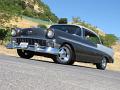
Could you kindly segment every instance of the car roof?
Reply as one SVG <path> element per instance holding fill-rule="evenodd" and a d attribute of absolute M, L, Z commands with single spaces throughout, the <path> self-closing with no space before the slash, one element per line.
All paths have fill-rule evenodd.
<path fill-rule="evenodd" d="M 83 26 L 74 24 L 55 24 L 50 26 L 58 25 L 62 26 L 60 25 L 68 25 L 69 27 L 69 25 L 73 26 L 77 26 L 81 28 L 84 28 L 93 33 L 99 37 L 99 35 L 95 32 L 94 31 L 87 28 Z"/>

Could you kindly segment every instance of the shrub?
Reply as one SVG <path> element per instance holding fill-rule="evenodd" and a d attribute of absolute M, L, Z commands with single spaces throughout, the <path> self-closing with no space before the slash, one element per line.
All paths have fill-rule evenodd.
<path fill-rule="evenodd" d="M 0 39 L 1 43 L 0 44 L 3 44 L 3 40 L 4 40 L 7 34 L 7 30 L 3 29 L 0 29 Z"/>
<path fill-rule="evenodd" d="M 39 24 L 38 27 L 47 29 L 47 26 L 45 25 Z"/>
<path fill-rule="evenodd" d="M 61 18 L 58 23 L 59 24 L 67 24 L 68 20 L 67 22 L 67 18 Z"/>
<path fill-rule="evenodd" d="M 102 43 L 106 46 L 110 47 L 115 44 L 118 39 L 114 34 L 107 34 L 104 36 L 100 36 L 102 41 L 104 42 Z"/>
<path fill-rule="evenodd" d="M 10 29 L 6 28 L 8 29 L 0 29 L 0 44 L 3 44 L 4 40 L 6 42 L 10 41 L 11 35 Z"/>

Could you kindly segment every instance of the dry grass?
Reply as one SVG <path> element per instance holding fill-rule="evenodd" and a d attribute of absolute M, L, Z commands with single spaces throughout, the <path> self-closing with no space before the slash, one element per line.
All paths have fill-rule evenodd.
<path fill-rule="evenodd" d="M 16 19 L 14 18 L 8 23 L 5 24 L 6 27 L 16 26 L 22 28 L 24 28 L 35 27 L 39 25 L 39 23 L 33 22 L 23 18 L 16 17 Z"/>
<path fill-rule="evenodd" d="M 108 64 L 107 69 L 109 70 L 120 71 L 120 44 L 116 44 L 118 45 L 114 45 L 113 48 L 115 52 L 114 59 L 115 57 L 115 63 L 113 64 Z M 13 56 L 19 57 L 18 56 L 16 52 L 17 51 L 12 49 L 11 51 L 11 49 L 7 49 L 3 46 L 0 46 L 0 54 L 8 55 Z M 52 63 L 52 60 L 51 59 L 39 56 L 35 56 L 31 59 L 46 61 L 51 61 Z M 78 65 L 87 67 L 91 67 L 95 68 L 95 66 L 91 64 L 82 63 L 76 62 L 75 65 Z"/>
<path fill-rule="evenodd" d="M 116 44 L 118 45 L 114 45 L 113 47 L 115 54 L 114 52 L 114 57 L 115 61 L 114 64 L 112 64 L 108 65 L 108 68 L 112 70 L 114 69 L 115 70 L 120 71 L 120 44 Z"/>

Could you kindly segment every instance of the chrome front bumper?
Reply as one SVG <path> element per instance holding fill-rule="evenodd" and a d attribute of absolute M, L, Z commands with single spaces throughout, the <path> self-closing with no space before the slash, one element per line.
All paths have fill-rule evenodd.
<path fill-rule="evenodd" d="M 37 44 L 33 45 L 29 45 L 26 47 L 22 47 L 16 43 L 13 42 L 9 44 L 5 47 L 8 49 L 22 49 L 36 52 L 45 53 L 49 54 L 58 55 L 58 50 L 60 49 L 56 48 L 48 47 L 44 46 L 40 46 Z"/>

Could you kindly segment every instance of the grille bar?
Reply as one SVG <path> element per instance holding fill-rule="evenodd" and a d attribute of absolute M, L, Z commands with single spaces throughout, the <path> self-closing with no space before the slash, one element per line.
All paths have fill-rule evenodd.
<path fill-rule="evenodd" d="M 33 44 L 37 43 L 42 46 L 46 46 L 46 40 L 37 39 L 25 38 L 18 38 L 16 39 L 18 44 L 20 44 L 22 42 L 26 42 L 30 45 L 35 45 Z"/>

